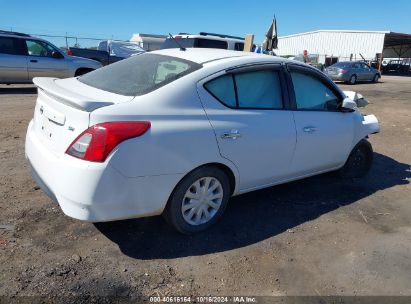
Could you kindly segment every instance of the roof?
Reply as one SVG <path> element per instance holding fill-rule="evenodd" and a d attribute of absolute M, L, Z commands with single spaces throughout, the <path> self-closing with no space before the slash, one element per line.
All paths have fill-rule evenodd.
<path fill-rule="evenodd" d="M 389 47 L 401 45 L 411 45 L 411 34 L 398 33 L 394 32 L 390 32 L 385 35 L 384 44 L 385 47 Z"/>
<path fill-rule="evenodd" d="M 164 49 L 156 51 L 150 53 L 165 55 L 184 59 L 198 63 L 202 64 L 213 61 L 229 58 L 240 57 L 246 57 L 244 56 L 253 57 L 269 56 L 250 52 L 246 52 L 229 50 L 220 49 L 204 48 L 186 48 L 185 52 L 178 48 L 174 48 L 170 49 Z"/>
<path fill-rule="evenodd" d="M 311 31 L 293 34 L 279 37 L 279 39 L 284 38 L 292 37 L 310 34 L 325 32 L 332 32 L 343 33 L 341 32 L 348 33 L 372 33 L 387 34 L 391 32 L 389 31 L 375 31 L 357 30 L 314 30 L 316 31 Z"/>
<path fill-rule="evenodd" d="M 13 38 L 27 39 L 41 41 L 45 42 L 50 43 L 50 42 L 44 39 L 35 36 L 27 35 L 29 34 L 18 33 L 14 32 L 0 31 L 0 36 L 12 37 Z"/>
<path fill-rule="evenodd" d="M 384 34 L 384 48 L 403 45 L 411 45 L 411 34 L 393 32 L 389 31 L 375 31 L 353 30 L 315 30 L 317 31 L 312 31 L 300 33 L 284 36 L 279 37 L 279 39 L 292 37 L 296 37 L 310 34 L 321 33 L 351 33 L 376 34 L 374 33 L 380 34 Z"/>
<path fill-rule="evenodd" d="M 206 34 L 202 33 L 198 34 L 190 34 L 183 33 L 179 34 L 173 35 L 174 38 L 178 37 L 185 38 L 195 38 L 206 39 L 224 41 L 231 41 L 235 42 L 244 43 L 244 39 L 239 37 L 229 36 L 225 36 L 217 34 Z"/>
<path fill-rule="evenodd" d="M 160 38 L 166 38 L 167 36 L 168 35 L 152 34 L 136 33 L 134 35 L 133 33 L 133 37 L 135 35 L 142 37 Z"/>

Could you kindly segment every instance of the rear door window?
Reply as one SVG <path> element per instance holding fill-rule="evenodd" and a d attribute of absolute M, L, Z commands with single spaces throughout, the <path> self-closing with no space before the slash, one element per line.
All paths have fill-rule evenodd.
<path fill-rule="evenodd" d="M 235 75 L 235 79 L 237 90 L 239 108 L 276 109 L 280 109 L 283 107 L 282 102 L 282 96 L 281 85 L 278 71 L 268 70 L 264 70 L 260 71 L 242 73 Z"/>
<path fill-rule="evenodd" d="M 249 109 L 283 109 L 283 96 L 281 86 L 280 74 L 279 70 L 268 69 L 262 70 L 223 75 L 208 82 L 204 86 L 207 91 L 222 103 L 230 108 Z"/>
<path fill-rule="evenodd" d="M 208 92 L 214 96 L 217 99 L 227 106 L 232 108 L 236 107 L 236 101 L 235 90 L 234 86 L 233 77 L 230 73 L 226 75 L 222 76 L 212 80 L 205 84 L 204 86 Z"/>
<path fill-rule="evenodd" d="M 1 54 L 20 55 L 25 55 L 25 52 L 21 42 L 19 39 L 11 37 L 0 37 L 0 52 Z"/>

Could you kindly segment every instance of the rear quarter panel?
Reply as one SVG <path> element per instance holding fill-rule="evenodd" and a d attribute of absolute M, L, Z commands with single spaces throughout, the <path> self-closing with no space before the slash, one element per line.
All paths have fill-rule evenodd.
<path fill-rule="evenodd" d="M 195 79 L 189 75 L 150 93 L 136 98 L 130 102 L 102 108 L 91 113 L 90 120 L 90 125 L 108 121 L 151 121 L 151 128 L 143 136 L 128 140 L 120 144 L 112 154 L 108 162 L 122 174 L 127 177 L 134 177 L 175 174 L 185 174 L 202 165 L 209 163 L 221 163 L 229 167 L 238 180 L 238 175 L 235 166 L 220 156 L 214 132 L 199 100 L 197 93 Z"/>

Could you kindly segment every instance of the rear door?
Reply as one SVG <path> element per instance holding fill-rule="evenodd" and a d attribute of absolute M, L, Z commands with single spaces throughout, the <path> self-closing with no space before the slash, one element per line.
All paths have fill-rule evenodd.
<path fill-rule="evenodd" d="M 274 183 L 288 177 L 296 140 L 295 129 L 292 112 L 286 109 L 288 99 L 288 95 L 285 89 L 285 79 L 280 65 L 250 67 L 222 73 L 209 77 L 198 84 L 198 92 L 210 122 L 215 132 L 221 155 L 235 164 L 240 174 L 240 191 Z"/>
<path fill-rule="evenodd" d="M 292 171 L 295 176 L 302 176 L 316 173 L 332 169 L 338 167 L 344 163 L 350 151 L 350 148 L 354 139 L 354 125 L 355 114 L 352 112 L 341 112 L 340 106 L 344 97 L 330 80 L 315 70 L 304 67 L 291 64 L 288 67 L 290 71 L 290 81 L 292 85 L 291 91 L 295 109 L 294 114 L 297 136 L 297 142 L 296 149 L 292 165 Z"/>
<path fill-rule="evenodd" d="M 0 35 L 0 83 L 24 83 L 28 82 L 27 58 L 22 40 L 18 38 L 3 36 L 2 38 Z"/>
<path fill-rule="evenodd" d="M 48 77 L 65 78 L 70 76 L 67 64 L 68 64 L 61 52 L 49 44 L 45 42 L 37 40 L 25 39 L 27 49 L 28 57 L 28 67 L 29 79 L 31 80 L 35 77 Z M 53 52 L 56 52 L 61 55 L 56 59 L 52 56 Z"/>

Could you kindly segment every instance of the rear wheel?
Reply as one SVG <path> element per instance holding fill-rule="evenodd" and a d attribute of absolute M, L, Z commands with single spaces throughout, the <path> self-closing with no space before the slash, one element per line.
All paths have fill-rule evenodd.
<path fill-rule="evenodd" d="M 350 81 L 348 81 L 350 85 L 355 85 L 357 81 L 357 77 L 356 75 L 352 75 L 349 80 Z"/>
<path fill-rule="evenodd" d="M 223 171 L 215 167 L 200 167 L 190 173 L 177 185 L 170 198 L 163 215 L 169 223 L 180 232 L 186 234 L 191 234 L 205 230 L 219 219 L 223 213 L 227 205 L 230 195 L 230 186 L 229 179 Z"/>
<path fill-rule="evenodd" d="M 371 167 L 373 159 L 373 150 L 371 144 L 367 140 L 363 139 L 354 147 L 349 156 L 346 162 L 342 168 L 338 172 L 341 177 L 346 178 L 357 178 L 365 176 L 369 171 Z"/>

